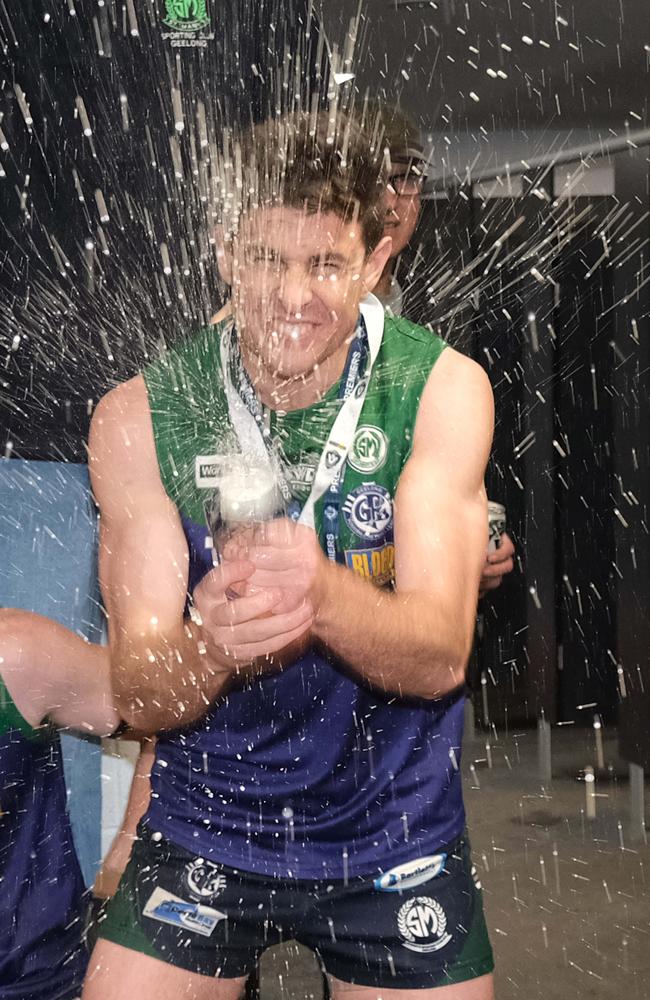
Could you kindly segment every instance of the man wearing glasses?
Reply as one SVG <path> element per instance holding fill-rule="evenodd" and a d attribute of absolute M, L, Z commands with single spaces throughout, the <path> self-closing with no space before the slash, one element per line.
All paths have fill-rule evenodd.
<path fill-rule="evenodd" d="M 413 237 L 421 212 L 421 195 L 426 177 L 427 161 L 417 127 L 404 115 L 396 109 L 386 108 L 381 113 L 385 130 L 384 139 L 390 151 L 391 171 L 384 198 L 386 215 L 383 234 L 392 238 L 392 252 L 375 291 L 387 311 L 394 315 L 401 315 L 404 307 L 403 290 L 396 276 L 399 258 Z"/>

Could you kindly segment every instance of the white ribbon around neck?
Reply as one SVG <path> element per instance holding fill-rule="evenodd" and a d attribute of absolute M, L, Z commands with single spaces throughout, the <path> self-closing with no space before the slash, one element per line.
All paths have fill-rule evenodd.
<path fill-rule="evenodd" d="M 360 310 L 364 320 L 368 337 L 369 353 L 368 363 L 362 379 L 357 379 L 349 386 L 320 457 L 312 487 L 299 518 L 299 522 L 315 529 L 315 505 L 330 488 L 342 471 L 356 432 L 360 415 L 366 398 L 372 372 L 382 342 L 384 329 L 384 310 L 379 300 L 371 293 L 360 303 Z M 268 447 L 265 442 L 261 428 L 233 385 L 230 376 L 231 326 L 222 333 L 220 346 L 221 364 L 231 422 L 243 454 L 251 456 L 271 469 L 274 476 L 278 474 Z"/>

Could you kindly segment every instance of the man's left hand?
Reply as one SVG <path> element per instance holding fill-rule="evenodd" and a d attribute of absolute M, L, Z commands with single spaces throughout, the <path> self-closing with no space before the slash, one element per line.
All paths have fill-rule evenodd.
<path fill-rule="evenodd" d="M 246 583 L 246 594 L 251 595 L 267 588 L 280 589 L 284 592 L 284 597 L 273 609 L 273 614 L 285 614 L 294 610 L 308 599 L 316 615 L 323 596 L 328 561 L 320 546 L 316 531 L 304 525 L 297 524 L 286 518 L 264 523 L 238 535 L 225 548 L 224 554 L 227 559 L 244 558 L 255 566 L 255 570 Z"/>
<path fill-rule="evenodd" d="M 502 583 L 503 576 L 511 572 L 514 568 L 514 561 L 515 547 L 510 537 L 505 532 L 501 537 L 501 545 L 494 551 L 488 553 L 485 565 L 482 574 L 479 590 L 479 596 L 483 596 L 487 592 L 497 589 Z"/>

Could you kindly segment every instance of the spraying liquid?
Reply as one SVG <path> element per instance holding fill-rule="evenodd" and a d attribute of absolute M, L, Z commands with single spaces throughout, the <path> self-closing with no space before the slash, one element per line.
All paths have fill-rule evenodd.
<path fill-rule="evenodd" d="M 237 542 L 240 556 L 245 555 L 246 545 L 254 540 L 257 545 L 264 542 L 264 524 L 286 514 L 274 472 L 270 466 L 235 455 L 228 463 L 223 473 L 218 487 L 206 505 L 206 521 L 213 538 L 213 548 L 216 564 L 224 559 L 228 543 Z M 242 596 L 235 591 L 229 597 Z"/>

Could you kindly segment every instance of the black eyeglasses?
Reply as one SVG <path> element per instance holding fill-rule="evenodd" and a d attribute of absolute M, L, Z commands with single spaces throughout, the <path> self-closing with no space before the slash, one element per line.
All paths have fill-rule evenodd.
<path fill-rule="evenodd" d="M 387 182 L 388 188 L 399 197 L 408 196 L 414 196 L 421 193 L 423 189 L 426 177 L 422 172 L 411 169 L 406 174 L 396 174 L 389 177 Z"/>

